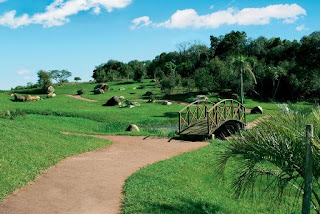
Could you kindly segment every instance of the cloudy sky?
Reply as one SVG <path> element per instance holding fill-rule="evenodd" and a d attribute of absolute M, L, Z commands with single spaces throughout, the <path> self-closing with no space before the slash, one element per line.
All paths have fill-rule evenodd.
<path fill-rule="evenodd" d="M 19 85 L 24 85 L 28 82 L 36 82 L 36 72 L 40 70 L 67 69 L 72 72 L 74 76 L 79 76 L 84 80 L 89 80 L 95 66 L 105 62 L 110 59 L 115 59 L 127 62 L 134 59 L 144 60 L 151 59 L 162 52 L 175 50 L 178 44 L 185 42 L 196 41 L 209 45 L 209 35 L 219 36 L 234 30 L 246 31 L 249 37 L 255 38 L 262 35 L 268 38 L 273 37 L 279 37 L 289 39 L 299 39 L 303 36 L 320 29 L 320 1 L 316 0 L 274 0 L 270 1 L 264 0 L 22 0 L 0 0 L 0 89 L 7 89 Z"/>

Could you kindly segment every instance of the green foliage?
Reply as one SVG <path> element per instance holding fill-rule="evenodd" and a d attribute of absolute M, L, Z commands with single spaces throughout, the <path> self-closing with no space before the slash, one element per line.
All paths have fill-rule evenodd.
<path fill-rule="evenodd" d="M 286 190 L 294 192 L 298 195 L 302 194 L 305 171 L 305 156 L 306 152 L 305 145 L 306 138 L 305 129 L 307 124 L 313 124 L 315 136 L 313 140 L 313 196 L 313 204 L 319 211 L 320 205 L 319 195 L 320 185 L 319 187 L 320 169 L 320 108 L 316 108 L 310 113 L 306 113 L 311 111 L 303 111 L 304 113 L 300 113 L 299 111 L 287 110 L 270 117 L 253 129 L 246 132 L 239 136 L 229 143 L 225 150 L 221 153 L 218 170 L 224 171 L 229 162 L 237 162 L 237 167 L 232 168 L 235 175 L 233 183 L 233 187 L 237 196 L 245 195 L 245 193 L 253 193 L 255 188 L 261 188 L 261 186 L 257 187 L 257 180 L 266 179 L 266 183 L 262 188 L 267 189 L 274 184 L 276 188 L 274 193 L 281 197 Z"/>
<path fill-rule="evenodd" d="M 128 65 L 132 69 L 133 73 L 133 79 L 136 81 L 140 82 L 144 79 L 146 74 L 146 70 L 145 66 L 143 62 L 139 62 L 138 60 L 135 60 L 128 63 Z"/>
<path fill-rule="evenodd" d="M 77 82 L 83 80 L 79 77 L 74 77 L 74 80 Z"/>
<path fill-rule="evenodd" d="M 42 93 L 47 93 L 47 90 L 49 86 L 52 86 L 51 77 L 50 73 L 43 70 L 41 70 L 37 73 L 38 77 L 38 84 L 40 87 L 42 91 Z"/>
<path fill-rule="evenodd" d="M 213 87 L 214 79 L 214 78 L 206 68 L 201 68 L 197 69 L 194 75 L 195 86 L 197 87 L 199 91 L 203 92 L 207 90 L 208 91 L 209 91 L 215 88 Z"/>
<path fill-rule="evenodd" d="M 51 78 L 53 79 L 58 83 L 64 83 L 68 82 L 68 78 L 72 76 L 72 73 L 69 71 L 64 69 L 62 70 L 54 70 L 50 71 Z"/>
<path fill-rule="evenodd" d="M 26 115 L 25 111 L 18 109 L 15 109 L 11 110 L 4 110 L 1 114 L 0 116 L 4 118 L 9 118 L 7 119 L 13 120 L 17 118 L 18 117 L 25 117 Z"/>

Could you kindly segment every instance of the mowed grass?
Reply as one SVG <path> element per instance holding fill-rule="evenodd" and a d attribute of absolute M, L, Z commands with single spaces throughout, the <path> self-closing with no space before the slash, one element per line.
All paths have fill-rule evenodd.
<path fill-rule="evenodd" d="M 143 168 L 127 179 L 123 191 L 125 196 L 122 207 L 122 213 L 200 213 L 244 213 L 248 214 L 263 213 L 300 213 L 301 198 L 296 199 L 294 192 L 284 192 L 285 196 L 283 200 L 279 200 L 276 195 L 273 186 L 265 192 L 266 184 L 263 180 L 259 180 L 255 185 L 261 188 L 255 192 L 254 197 L 247 196 L 239 198 L 235 198 L 230 183 L 237 165 L 235 162 L 229 164 L 224 178 L 216 173 L 217 158 L 220 152 L 224 147 L 227 142 L 223 142 L 215 141 L 210 145 L 193 152 L 184 154 Z"/>
<path fill-rule="evenodd" d="M 29 115 L 25 118 L 19 117 L 14 120 L 0 118 L 0 188 L 0 202 L 7 195 L 11 193 L 15 190 L 27 184 L 31 181 L 44 170 L 64 159 L 64 158 L 110 145 L 109 141 L 89 137 L 70 135 L 65 135 L 60 133 L 61 130 L 72 131 L 79 131 L 84 130 L 87 125 L 97 126 L 98 125 L 84 119 L 47 117 L 35 115 Z"/>

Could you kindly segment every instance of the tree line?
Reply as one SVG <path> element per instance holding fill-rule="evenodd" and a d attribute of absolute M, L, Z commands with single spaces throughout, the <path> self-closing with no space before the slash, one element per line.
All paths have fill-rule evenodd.
<path fill-rule="evenodd" d="M 233 31 L 225 35 L 217 37 L 215 36 L 210 36 L 210 47 L 199 43 L 183 43 L 179 45 L 176 51 L 161 54 L 157 56 L 153 60 L 141 61 L 135 60 L 125 63 L 115 60 L 110 60 L 106 63 L 100 65 L 95 68 L 92 76 L 96 82 L 104 82 L 125 79 L 133 79 L 137 81 L 141 81 L 145 78 L 158 79 L 161 89 L 166 93 L 172 93 L 176 87 L 182 87 L 191 91 L 195 89 L 202 92 L 208 91 L 241 95 L 241 89 L 243 89 L 243 93 L 249 96 L 267 100 L 295 101 L 302 100 L 319 101 L 320 93 L 320 32 L 316 31 L 307 36 L 303 36 L 300 41 L 283 39 L 276 37 L 268 39 L 262 36 L 255 39 L 248 38 L 245 32 Z M 239 83 L 242 76 L 243 84 Z"/>

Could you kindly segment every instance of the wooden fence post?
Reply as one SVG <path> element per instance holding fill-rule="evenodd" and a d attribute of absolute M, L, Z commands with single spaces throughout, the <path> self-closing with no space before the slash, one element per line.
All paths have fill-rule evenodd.
<path fill-rule="evenodd" d="M 311 199 L 312 195 L 311 196 L 312 190 L 312 169 L 313 161 L 311 145 L 312 145 L 313 131 L 313 126 L 309 124 L 308 124 L 306 128 L 306 150 L 305 165 L 305 169 L 304 188 L 303 201 L 302 210 L 302 214 L 310 214 Z"/>
<path fill-rule="evenodd" d="M 190 116 L 189 118 L 190 114 L 190 107 L 187 108 L 187 115 L 188 113 L 187 121 L 189 127 L 190 124 Z"/>

